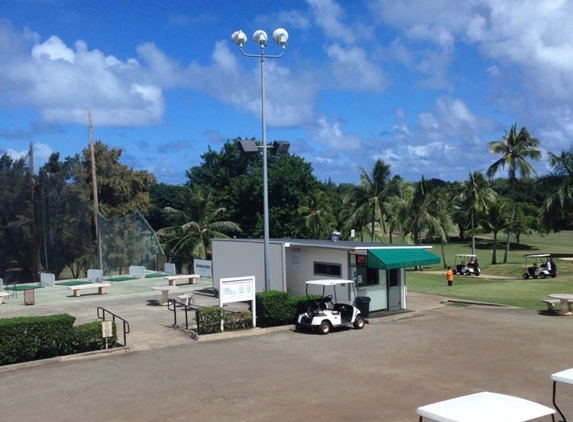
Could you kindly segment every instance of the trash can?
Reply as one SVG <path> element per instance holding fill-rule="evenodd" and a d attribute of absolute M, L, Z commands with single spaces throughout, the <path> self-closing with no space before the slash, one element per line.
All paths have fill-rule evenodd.
<path fill-rule="evenodd" d="M 370 297 L 362 296 L 357 296 L 356 299 L 356 306 L 360 311 L 362 316 L 365 317 L 369 317 L 369 304 L 371 300 L 371 298 Z"/>
<path fill-rule="evenodd" d="M 35 303 L 35 290 L 33 289 L 28 289 L 24 290 L 24 304 L 27 305 L 34 305 Z"/>

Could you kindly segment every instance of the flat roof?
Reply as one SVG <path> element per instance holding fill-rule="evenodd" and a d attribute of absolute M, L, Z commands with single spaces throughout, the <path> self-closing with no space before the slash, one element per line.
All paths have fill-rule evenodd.
<path fill-rule="evenodd" d="M 269 243 L 286 245 L 285 247 L 299 246 L 300 247 L 316 247 L 332 249 L 339 249 L 359 251 L 365 251 L 369 249 L 432 249 L 432 246 L 428 245 L 408 245 L 385 243 L 368 242 L 346 241 L 336 241 L 321 239 L 269 239 Z M 218 238 L 211 241 L 241 242 L 258 243 L 263 243 L 265 240 L 258 238 L 228 238 L 224 239 Z"/>

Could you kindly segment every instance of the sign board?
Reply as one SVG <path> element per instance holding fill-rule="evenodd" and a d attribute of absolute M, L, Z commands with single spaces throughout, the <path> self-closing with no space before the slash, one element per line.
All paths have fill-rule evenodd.
<path fill-rule="evenodd" d="M 223 278 L 219 280 L 219 299 L 220 307 L 227 303 L 247 301 L 251 301 L 252 323 L 252 328 L 256 327 L 256 291 L 255 276 L 245 276 L 243 277 Z M 221 321 L 221 329 L 224 330 L 223 321 Z"/>
<path fill-rule="evenodd" d="M 112 323 L 112 321 L 110 320 L 105 320 L 103 321 L 102 322 L 102 337 L 104 338 L 108 338 L 113 336 Z"/>
<path fill-rule="evenodd" d="M 255 300 L 255 276 L 248 276 L 244 277 L 223 278 L 220 280 L 219 292 L 221 305 L 227 303 Z"/>
<path fill-rule="evenodd" d="M 194 259 L 194 273 L 203 277 L 212 278 L 212 261 L 210 260 L 206 260 Z"/>

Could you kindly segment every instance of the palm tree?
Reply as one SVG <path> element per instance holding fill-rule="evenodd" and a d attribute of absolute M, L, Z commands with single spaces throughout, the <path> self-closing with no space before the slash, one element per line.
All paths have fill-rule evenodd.
<path fill-rule="evenodd" d="M 360 216 L 369 215 L 369 221 L 371 242 L 374 241 L 376 227 L 380 227 L 383 233 L 387 233 L 384 219 L 385 215 L 383 197 L 385 193 L 387 185 L 390 181 L 390 165 L 385 164 L 383 160 L 379 159 L 375 163 L 370 175 L 363 167 L 361 170 L 359 194 L 357 202 L 357 207 L 351 219 L 355 220 Z"/>
<path fill-rule="evenodd" d="M 303 217 L 306 228 L 310 230 L 310 234 L 309 238 L 313 239 L 317 239 L 321 238 L 321 235 L 328 235 L 334 223 L 334 218 L 331 213 L 331 208 L 329 203 L 327 194 L 323 191 L 319 189 L 316 189 L 308 196 L 301 201 L 298 211 Z"/>
<path fill-rule="evenodd" d="M 487 211 L 488 205 L 490 203 L 494 200 L 496 195 L 494 190 L 489 185 L 489 183 L 481 172 L 477 171 L 473 173 L 469 173 L 469 180 L 462 183 L 462 191 L 454 200 L 458 201 L 465 210 L 470 209 L 470 224 L 472 239 L 472 254 L 476 254 L 475 247 L 475 212 Z"/>
<path fill-rule="evenodd" d="M 540 160 L 541 156 L 541 152 L 537 149 L 540 144 L 538 139 L 532 137 L 524 126 L 518 133 L 515 124 L 511 128 L 509 133 L 506 131 L 502 141 L 494 141 L 489 143 L 489 149 L 492 154 L 501 155 L 501 157 L 490 166 L 487 171 L 487 175 L 490 179 L 502 168 L 508 167 L 508 176 L 512 191 L 512 206 L 510 218 L 508 234 L 504 258 L 504 263 L 507 263 L 508 254 L 510 245 L 511 228 L 514 221 L 516 209 L 516 191 L 517 175 L 519 174 L 523 179 L 527 179 L 531 173 L 538 174 L 528 159 Z"/>
<path fill-rule="evenodd" d="M 511 227 L 510 222 L 507 215 L 506 204 L 503 200 L 499 199 L 491 204 L 486 211 L 479 213 L 478 216 L 479 223 L 487 232 L 492 232 L 494 236 L 493 240 L 492 255 L 492 265 L 498 264 L 496 255 L 497 249 L 497 236 L 500 231 L 508 229 Z"/>
<path fill-rule="evenodd" d="M 236 223 L 220 219 L 226 214 L 226 209 L 221 207 L 217 208 L 213 203 L 211 193 L 205 190 L 200 185 L 193 185 L 186 199 L 186 205 L 184 210 L 177 210 L 168 206 L 164 210 L 170 214 L 173 225 L 159 230 L 158 233 L 173 254 L 178 255 L 186 255 L 194 258 L 205 259 L 211 255 L 211 238 L 227 238 L 232 234 L 238 234 L 243 233 Z"/>
<path fill-rule="evenodd" d="M 552 210 L 556 211 L 558 218 L 568 224 L 573 220 L 573 147 L 566 151 L 562 151 L 560 157 L 550 152 L 548 161 L 553 171 L 552 176 L 559 180 L 557 189 L 545 199 L 543 209 L 546 214 L 552 214 Z"/>

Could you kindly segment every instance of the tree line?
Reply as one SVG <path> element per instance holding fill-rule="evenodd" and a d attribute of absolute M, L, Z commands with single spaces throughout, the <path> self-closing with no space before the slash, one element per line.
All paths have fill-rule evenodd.
<path fill-rule="evenodd" d="M 512 244 L 519 244 L 522 234 L 537 232 L 542 234 L 572 228 L 573 208 L 573 149 L 549 154 L 547 161 L 553 172 L 538 178 L 532 163 L 541 159 L 540 142 L 529 134 L 526 128 L 517 129 L 514 124 L 499 141 L 490 142 L 487 147 L 497 157 L 484 175 L 480 171 L 470 172 L 466 180 L 451 182 L 421 177 L 417 182 L 407 181 L 392 173 L 389 165 L 378 159 L 370 170 L 363 167 L 357 184 L 320 181 L 313 175 L 311 164 L 296 155 L 268 156 L 269 225 L 271 238 L 328 239 L 333 230 L 341 231 L 341 239 L 374 242 L 406 241 L 414 244 L 441 243 L 444 266 L 443 244 L 454 241 L 470 243 L 474 254 L 478 234 L 493 234 L 492 264 L 497 264 L 497 246 L 505 244 L 503 262 L 507 262 L 507 254 Z M 155 176 L 146 171 L 134 170 L 120 163 L 122 149 L 110 148 L 100 140 L 94 144 L 98 201 L 100 211 L 106 218 L 124 216 L 136 210 L 144 216 L 156 232 L 167 255 L 188 260 L 211 257 L 210 239 L 220 237 L 262 238 L 263 234 L 263 201 L 262 156 L 241 154 L 239 146 L 240 137 L 225 143 L 218 152 L 210 148 L 201 157 L 202 162 L 186 171 L 187 182 L 181 185 L 158 183 Z M 75 278 L 98 265 L 93 203 L 91 151 L 87 148 L 80 154 L 63 159 L 55 152 L 35 175 L 27 157 L 15 160 L 4 154 L 0 159 L 0 277 L 17 268 L 24 280 L 35 280 L 39 271 L 53 272 L 58 277 L 67 268 Z"/>

